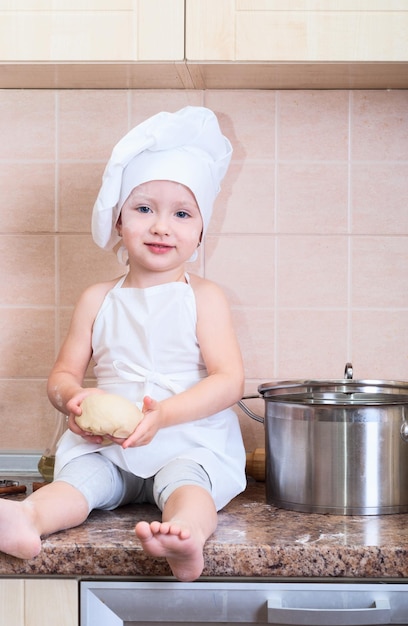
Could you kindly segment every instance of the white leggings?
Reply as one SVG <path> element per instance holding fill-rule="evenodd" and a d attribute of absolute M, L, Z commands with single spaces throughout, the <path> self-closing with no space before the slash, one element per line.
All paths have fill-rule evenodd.
<path fill-rule="evenodd" d="M 162 510 L 169 496 L 178 488 L 185 485 L 195 485 L 204 488 L 211 494 L 211 484 L 208 474 L 201 465 L 190 459 L 179 458 L 172 461 L 159 470 L 154 477 L 146 478 L 141 478 L 120 468 L 107 458 L 97 452 L 93 452 L 74 459 L 62 468 L 54 480 L 63 481 L 69 483 L 81 492 L 88 502 L 89 510 L 98 509 L 111 510 L 123 505 L 133 503 L 147 503 L 156 504 Z"/>

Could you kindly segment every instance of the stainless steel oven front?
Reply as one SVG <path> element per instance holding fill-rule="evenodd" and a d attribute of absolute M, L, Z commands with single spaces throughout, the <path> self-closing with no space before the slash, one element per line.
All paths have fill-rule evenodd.
<path fill-rule="evenodd" d="M 298 582 L 287 581 L 274 582 L 269 579 L 209 580 L 186 583 L 151 579 L 147 581 L 81 581 L 81 626 L 128 626 L 160 624 L 205 626 L 218 623 L 230 626 L 248 624 L 307 626 L 355 626 L 385 624 L 408 624 L 408 582 Z"/>

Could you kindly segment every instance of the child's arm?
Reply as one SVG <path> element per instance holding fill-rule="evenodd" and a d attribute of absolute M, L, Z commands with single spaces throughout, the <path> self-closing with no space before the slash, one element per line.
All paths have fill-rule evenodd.
<path fill-rule="evenodd" d="M 225 296 L 219 287 L 211 282 L 192 276 L 192 285 L 195 292 L 197 305 L 197 335 L 203 357 L 208 372 L 208 376 L 186 391 L 159 402 L 145 397 L 144 408 L 145 417 L 134 432 L 126 441 L 124 447 L 148 444 L 160 428 L 205 418 L 235 404 L 242 396 L 244 388 L 244 370 L 239 346 L 233 327 L 230 309 Z"/>
<path fill-rule="evenodd" d="M 79 407 L 85 396 L 96 391 L 95 389 L 86 389 L 82 386 L 84 377 L 92 355 L 92 348 L 91 344 L 93 324 L 98 310 L 105 295 L 112 285 L 111 283 L 101 283 L 88 288 L 81 296 L 75 308 L 68 333 L 48 379 L 47 391 L 50 401 L 58 410 L 67 415 L 74 414 L 78 415 L 82 412 Z"/>

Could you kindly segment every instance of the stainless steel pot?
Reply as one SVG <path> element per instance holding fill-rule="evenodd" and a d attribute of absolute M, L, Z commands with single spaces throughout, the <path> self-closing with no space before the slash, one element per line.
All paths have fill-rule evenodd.
<path fill-rule="evenodd" d="M 282 508 L 305 512 L 344 515 L 372 515 L 408 512 L 408 381 L 352 380 L 352 364 L 346 364 L 345 379 L 289 381 L 262 384 L 257 388 L 260 395 L 243 398 L 263 397 L 265 402 L 265 417 L 261 417 L 252 412 L 243 401 L 239 403 L 243 410 L 254 419 L 264 422 L 266 458 L 266 497 L 268 502 Z"/>

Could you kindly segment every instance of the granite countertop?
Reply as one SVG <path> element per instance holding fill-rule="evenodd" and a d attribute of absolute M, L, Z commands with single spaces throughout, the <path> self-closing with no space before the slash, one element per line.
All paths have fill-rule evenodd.
<path fill-rule="evenodd" d="M 206 544 L 204 577 L 238 577 L 377 578 L 408 578 L 408 514 L 373 516 L 335 516 L 301 513 L 279 509 L 265 502 L 265 485 L 249 479 L 247 490 L 228 505 L 219 515 L 219 528 Z M 115 511 L 94 511 L 82 526 L 44 538 L 42 552 L 35 559 L 24 561 L 0 553 L 0 576 L 41 576 L 58 575 L 68 577 L 168 577 L 171 573 L 164 559 L 154 559 L 145 555 L 136 539 L 133 529 L 139 519 L 157 520 L 157 509 L 150 505 L 129 505 Z M 24 496 L 13 496 L 20 499 Z"/>

